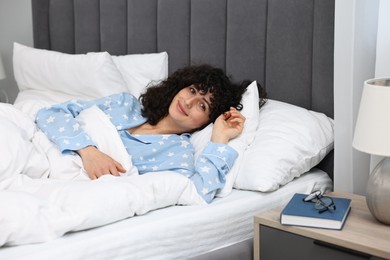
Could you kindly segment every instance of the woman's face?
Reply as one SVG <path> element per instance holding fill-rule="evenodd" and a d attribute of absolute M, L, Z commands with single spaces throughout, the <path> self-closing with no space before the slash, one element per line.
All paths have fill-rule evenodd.
<path fill-rule="evenodd" d="M 208 123 L 211 109 L 211 94 L 198 91 L 193 85 L 185 88 L 178 92 L 171 102 L 169 109 L 169 116 L 179 130 L 180 128 L 182 132 L 191 132 L 196 129 Z"/>

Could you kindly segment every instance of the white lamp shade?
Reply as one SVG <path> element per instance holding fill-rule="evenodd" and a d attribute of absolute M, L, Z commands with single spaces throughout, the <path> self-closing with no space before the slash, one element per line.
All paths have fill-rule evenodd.
<path fill-rule="evenodd" d="M 0 80 L 6 78 L 6 76 L 3 64 L 1 57 L 0 55 Z"/>
<path fill-rule="evenodd" d="M 383 156 L 390 156 L 390 78 L 383 78 L 381 79 L 372 79 L 365 81 L 356 124 L 352 146 L 358 150 L 371 154 Z"/>

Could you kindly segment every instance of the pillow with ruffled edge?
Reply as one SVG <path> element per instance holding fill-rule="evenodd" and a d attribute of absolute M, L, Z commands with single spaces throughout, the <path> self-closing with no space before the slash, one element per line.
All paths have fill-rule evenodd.
<path fill-rule="evenodd" d="M 229 194 L 232 190 L 234 182 L 240 171 L 242 171 L 243 154 L 254 139 L 259 122 L 259 96 L 256 81 L 253 81 L 248 87 L 242 98 L 243 108 L 241 112 L 246 118 L 243 131 L 239 136 L 229 142 L 229 145 L 235 149 L 238 153 L 238 156 L 232 167 L 226 177 L 225 187 L 217 192 L 217 197 L 223 197 Z M 206 128 L 192 134 L 190 139 L 194 146 L 195 150 L 195 160 L 197 159 L 211 138 L 213 124 L 209 124 Z"/>
<path fill-rule="evenodd" d="M 333 149 L 334 135 L 334 124 L 333 119 L 329 118 L 324 114 L 308 110 L 301 107 L 278 101 L 272 100 L 268 100 L 260 111 L 259 124 L 254 141 L 244 153 L 241 165 L 240 173 L 237 177 L 234 184 L 234 188 L 246 190 L 251 190 L 265 192 L 273 191 L 284 185 L 308 171 L 315 166 Z"/>
<path fill-rule="evenodd" d="M 99 52 L 83 54 L 68 54 L 55 51 L 32 48 L 18 43 L 14 43 L 13 56 L 14 73 L 18 86 L 21 91 L 33 89 L 34 90 L 47 90 L 59 92 L 81 98 L 88 99 L 92 99 L 107 96 L 115 93 L 127 91 L 126 84 L 108 52 Z"/>

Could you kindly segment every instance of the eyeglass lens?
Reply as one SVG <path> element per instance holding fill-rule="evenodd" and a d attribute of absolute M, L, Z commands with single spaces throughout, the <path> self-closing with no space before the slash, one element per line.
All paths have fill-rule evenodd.
<path fill-rule="evenodd" d="M 323 197 L 319 199 L 316 200 L 314 207 L 322 213 L 323 212 L 329 209 L 335 210 L 335 206 L 332 199 L 328 197 Z"/>

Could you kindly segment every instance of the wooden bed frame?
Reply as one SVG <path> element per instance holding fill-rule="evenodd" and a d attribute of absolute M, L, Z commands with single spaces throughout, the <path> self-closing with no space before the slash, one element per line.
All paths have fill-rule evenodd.
<path fill-rule="evenodd" d="M 325 113 L 328 117 L 333 117 L 333 55 L 334 29 L 334 0 L 152 0 L 32 0 L 34 47 L 68 53 L 84 53 L 94 51 L 107 51 L 113 55 L 144 53 L 169 52 L 169 73 L 180 67 L 191 64 L 208 63 L 222 68 L 237 81 L 245 79 L 256 80 L 267 89 L 269 98 L 286 102 L 316 111 Z M 232 253 L 248 252 L 249 240 L 232 249 L 205 256 L 206 259 L 226 259 L 226 252 L 232 257 Z M 318 167 L 324 170 L 333 178 L 333 153 L 330 153 Z"/>

